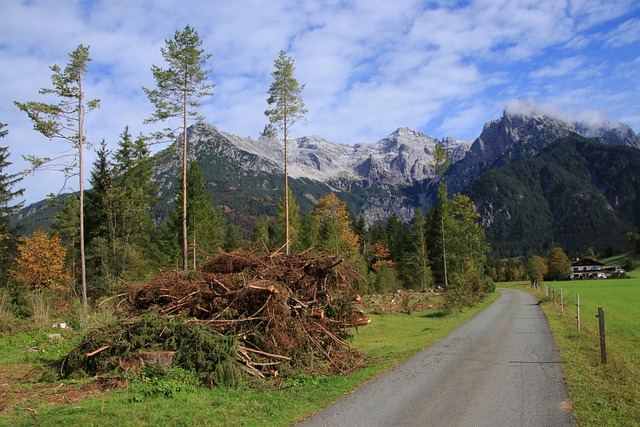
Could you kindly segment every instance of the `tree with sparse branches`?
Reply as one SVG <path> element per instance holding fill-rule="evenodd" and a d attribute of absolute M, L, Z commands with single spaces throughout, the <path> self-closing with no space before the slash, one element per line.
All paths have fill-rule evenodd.
<path fill-rule="evenodd" d="M 546 260 L 542 257 L 537 255 L 533 255 L 528 261 L 525 267 L 526 275 L 530 279 L 531 283 L 535 288 L 539 288 L 544 278 L 548 271 Z"/>
<path fill-rule="evenodd" d="M 54 95 L 58 101 L 54 103 L 34 102 L 15 102 L 16 106 L 27 114 L 34 124 L 34 129 L 50 140 L 56 139 L 64 141 L 70 144 L 75 151 L 52 158 L 41 158 L 34 156 L 25 157 L 32 165 L 32 171 L 45 168 L 63 171 L 69 177 L 75 174 L 76 167 L 79 183 L 79 234 L 82 294 L 83 307 L 87 309 L 87 295 L 84 238 L 84 210 L 83 149 L 85 144 L 84 125 L 85 115 L 95 109 L 99 107 L 99 99 L 86 100 L 83 85 L 88 63 L 91 60 L 89 56 L 89 47 L 81 44 L 70 54 L 70 62 L 63 70 L 57 65 L 52 66 L 52 87 L 40 89 L 39 93 L 43 95 Z"/>
<path fill-rule="evenodd" d="M 278 57 L 274 62 L 275 69 L 272 74 L 274 80 L 269 89 L 267 103 L 271 108 L 265 111 L 265 115 L 269 118 L 269 123 L 263 132 L 263 136 L 276 137 L 281 131 L 284 142 L 284 166 L 285 184 L 284 195 L 289 194 L 288 175 L 288 162 L 287 145 L 290 128 L 297 122 L 303 119 L 307 112 L 302 98 L 300 94 L 306 85 L 300 84 L 294 76 L 294 60 L 281 50 Z M 285 201 L 285 248 L 287 254 L 289 253 L 290 235 L 289 197 L 284 197 Z"/>
<path fill-rule="evenodd" d="M 434 270 L 441 272 L 440 276 L 442 280 L 443 289 L 447 290 L 449 286 L 446 236 L 447 232 L 447 224 L 449 221 L 450 210 L 447 187 L 444 178 L 444 174 L 450 164 L 451 159 L 446 153 L 445 149 L 438 143 L 435 148 L 433 168 L 439 181 L 437 193 L 438 201 L 438 205 L 433 214 L 433 218 L 437 224 L 432 224 L 432 229 L 435 239 L 436 237 L 439 251 L 432 252 L 432 258 L 435 267 L 436 262 L 441 265 L 442 269 L 437 268 Z"/>
<path fill-rule="evenodd" d="M 212 70 L 204 67 L 212 55 L 206 53 L 199 47 L 203 44 L 196 30 L 187 25 L 183 31 L 176 31 L 173 39 L 165 40 L 166 46 L 160 49 L 167 66 L 166 70 L 153 64 L 152 71 L 157 87 L 154 89 L 142 88 L 156 109 L 151 118 L 147 119 L 147 124 L 174 118 L 182 118 L 180 126 L 175 128 L 169 127 L 154 134 L 155 140 L 176 140 L 178 131 L 182 131 L 182 247 L 183 269 L 188 269 L 187 202 L 187 124 L 189 119 L 201 120 L 204 118 L 197 112 L 201 106 L 199 99 L 203 97 L 213 95 L 212 89 L 216 86 L 207 82 Z"/>

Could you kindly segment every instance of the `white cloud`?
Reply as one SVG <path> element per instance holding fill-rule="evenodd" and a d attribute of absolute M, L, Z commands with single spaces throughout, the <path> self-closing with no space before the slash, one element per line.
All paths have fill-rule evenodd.
<path fill-rule="evenodd" d="M 342 143 L 373 142 L 404 125 L 436 137 L 449 136 L 472 140 L 480 133 L 484 121 L 501 115 L 503 100 L 524 97 L 558 110 L 604 112 L 614 120 L 627 119 L 635 129 L 640 128 L 638 116 L 628 112 L 639 110 L 637 52 L 610 57 L 611 48 L 634 46 L 638 39 L 638 5 L 632 0 L 513 1 L 507 0 L 477 0 L 466 2 L 403 0 L 238 0 L 234 1 L 178 0 L 92 0 L 5 0 L 0 18 L 0 60 L 7 65 L 0 69 L 0 122 L 9 124 L 10 135 L 1 144 L 10 146 L 13 172 L 25 166 L 20 156 L 29 153 L 48 154 L 62 146 L 44 140 L 12 102 L 39 99 L 38 89 L 50 85 L 50 64 L 66 64 L 69 53 L 80 43 L 92 46 L 86 96 L 100 98 L 103 106 L 86 119 L 89 136 L 95 143 L 104 137 L 113 148 L 126 124 L 134 134 L 153 130 L 142 122 L 153 110 L 140 88 L 155 86 L 150 69 L 153 64 L 164 66 L 160 50 L 165 40 L 188 24 L 199 30 L 205 51 L 212 53 L 212 81 L 217 84 L 213 98 L 201 100 L 207 121 L 230 133 L 257 138 L 266 123 L 264 113 L 274 60 L 283 48 L 295 59 L 297 79 L 307 86 L 302 94 L 309 110 L 306 126 L 298 125 L 293 131 L 298 136 L 314 134 Z M 33 201 L 60 187 L 54 179 L 29 179 L 26 198 Z"/>
<path fill-rule="evenodd" d="M 585 64 L 586 60 L 582 57 L 571 57 L 562 59 L 542 68 L 535 70 L 531 73 L 531 77 L 535 79 L 540 79 L 552 77 L 560 77 L 573 74 L 581 67 Z"/>
<path fill-rule="evenodd" d="M 605 43 L 606 46 L 615 48 L 633 44 L 640 41 L 640 19 L 634 18 L 623 23 L 608 34 Z"/>

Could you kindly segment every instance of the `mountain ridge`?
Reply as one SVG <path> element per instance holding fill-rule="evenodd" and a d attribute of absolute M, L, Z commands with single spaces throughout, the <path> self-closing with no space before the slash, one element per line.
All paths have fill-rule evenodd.
<path fill-rule="evenodd" d="M 472 142 L 450 138 L 437 139 L 403 126 L 376 142 L 350 145 L 328 141 L 318 136 L 307 136 L 289 139 L 288 149 L 290 186 L 302 210 L 310 209 L 326 193 L 335 192 L 349 207 L 354 215 L 362 215 L 369 225 L 384 220 L 394 213 L 403 221 L 410 221 L 417 207 L 425 209 L 434 204 L 437 181 L 433 167 L 433 155 L 436 144 L 441 144 L 453 160 L 444 177 L 451 193 L 462 192 L 476 179 L 487 172 L 520 159 L 535 158 L 557 142 L 572 135 L 580 135 L 609 146 L 628 146 L 640 153 L 640 137 L 625 124 L 604 122 L 594 127 L 583 123 L 566 121 L 542 114 L 521 114 L 505 110 L 502 117 L 486 123 L 479 137 Z M 188 128 L 188 160 L 199 160 L 215 205 L 221 205 L 227 216 L 247 234 L 259 216 L 274 216 L 284 185 L 283 173 L 284 151 L 282 141 L 263 137 L 256 139 L 234 135 L 201 121 Z M 180 143 L 177 142 L 154 155 L 154 176 L 159 189 L 158 195 L 162 206 L 157 221 L 166 218 L 175 199 L 181 166 Z M 501 210 L 499 205 L 489 210 L 481 210 L 485 224 L 490 216 Z M 606 200 L 615 200 L 617 189 L 608 187 Z M 594 165 L 598 162 L 597 158 L 588 161 Z"/>

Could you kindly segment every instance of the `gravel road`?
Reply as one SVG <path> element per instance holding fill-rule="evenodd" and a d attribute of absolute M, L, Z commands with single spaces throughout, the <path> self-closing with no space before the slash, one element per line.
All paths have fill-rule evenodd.
<path fill-rule="evenodd" d="M 501 295 L 496 302 L 462 326 L 434 345 L 340 399 L 329 407 L 304 420 L 298 427 L 319 426 L 492 426 L 576 426 L 569 407 L 567 391 L 564 383 L 560 359 L 545 317 L 538 305 L 535 297 L 524 291 L 500 288 Z"/>

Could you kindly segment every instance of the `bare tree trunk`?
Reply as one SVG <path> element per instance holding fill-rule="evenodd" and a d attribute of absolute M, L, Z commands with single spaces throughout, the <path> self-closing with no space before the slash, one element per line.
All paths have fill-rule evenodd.
<path fill-rule="evenodd" d="M 288 164 L 287 141 L 288 131 L 287 127 L 286 114 L 285 112 L 284 121 L 284 156 L 285 188 L 285 237 L 286 241 L 285 252 L 287 255 L 290 253 L 289 242 L 289 236 L 290 232 L 289 225 L 289 202 L 288 195 L 289 191 L 288 182 Z"/>
<path fill-rule="evenodd" d="M 78 141 L 79 163 L 79 236 L 80 250 L 81 272 L 81 279 L 82 299 L 83 309 L 87 311 L 87 297 L 86 274 L 85 249 L 84 228 L 84 197 L 83 174 L 83 113 L 84 115 L 83 107 L 82 84 L 79 80 L 79 95 L 78 122 Z"/>
<path fill-rule="evenodd" d="M 447 265 L 446 250 L 445 237 L 444 216 L 444 212 L 442 213 L 441 222 L 442 245 L 443 255 L 444 288 L 446 290 L 448 290 L 448 280 Z"/>
<path fill-rule="evenodd" d="M 183 194 L 182 201 L 182 231 L 183 265 L 183 270 L 186 272 L 188 268 L 188 252 L 187 241 L 188 243 L 187 234 L 187 92 L 185 88 L 184 93 L 183 132 L 183 157 L 182 190 Z"/>

